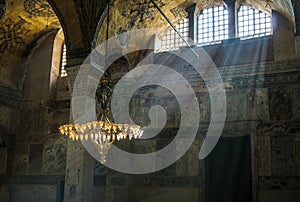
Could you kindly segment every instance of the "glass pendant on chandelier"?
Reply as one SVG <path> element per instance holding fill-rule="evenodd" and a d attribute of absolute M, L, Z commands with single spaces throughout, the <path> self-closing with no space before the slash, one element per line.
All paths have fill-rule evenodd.
<path fill-rule="evenodd" d="M 70 124 L 59 127 L 60 133 L 67 136 L 73 140 L 91 140 L 96 146 L 98 150 L 100 157 L 100 162 L 103 163 L 105 162 L 105 158 L 113 142 L 118 141 L 124 139 L 140 138 L 143 134 L 143 130 L 138 125 L 126 124 L 120 124 L 112 123 L 110 117 L 111 113 L 110 108 L 110 102 L 112 94 L 112 90 L 110 87 L 110 79 L 102 79 L 98 88 L 96 92 L 96 98 L 97 102 L 100 106 L 99 117 L 98 115 L 97 121 L 95 121 L 83 124 Z"/>

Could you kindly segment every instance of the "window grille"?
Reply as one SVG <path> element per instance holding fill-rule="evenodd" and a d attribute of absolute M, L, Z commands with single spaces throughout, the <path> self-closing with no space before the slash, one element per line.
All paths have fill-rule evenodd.
<path fill-rule="evenodd" d="M 197 26 L 198 24 L 197 43 L 200 45 L 212 44 L 220 42 L 223 40 L 228 38 L 228 12 L 225 6 L 216 6 L 214 7 L 208 8 L 203 10 L 201 14 L 199 16 Z"/>
<path fill-rule="evenodd" d="M 180 46 L 184 46 L 186 45 L 184 42 L 174 30 L 173 29 L 169 31 L 168 31 L 161 41 L 161 49 L 164 50 L 176 49 L 180 47 Z M 189 27 L 189 19 L 184 19 L 180 21 L 178 25 L 175 26 L 176 28 L 181 34 L 186 41 L 188 41 Z"/>
<path fill-rule="evenodd" d="M 64 42 L 62 53 L 61 64 L 61 69 L 60 76 L 62 77 L 66 77 L 67 75 L 67 71 L 66 73 L 65 67 L 67 63 L 66 46 Z"/>
<path fill-rule="evenodd" d="M 258 10 L 246 6 L 242 6 L 239 8 L 238 15 L 238 36 L 242 39 L 246 39 L 260 37 L 270 35 L 272 35 L 272 30 L 271 17 L 264 13 Z"/>
<path fill-rule="evenodd" d="M 219 43 L 223 40 L 229 39 L 229 26 L 228 21 L 230 15 L 235 15 L 235 12 L 228 12 L 227 8 L 223 5 L 217 5 L 203 10 L 195 20 L 194 25 L 196 29 L 195 37 L 197 44 L 201 46 Z M 234 16 L 237 27 L 236 31 L 235 36 L 241 38 L 242 40 L 247 39 L 261 37 L 265 36 L 272 35 L 272 26 L 271 17 L 264 13 L 260 11 L 250 7 L 242 5 L 237 12 L 237 16 Z M 169 30 L 166 34 L 156 45 L 155 50 L 157 52 L 177 49 L 181 46 L 187 46 L 184 42 L 178 35 L 174 30 Z M 189 33 L 189 29 L 194 29 L 189 27 L 189 18 L 180 21 L 180 22 L 176 27 L 182 35 L 184 39 L 188 41 Z"/>

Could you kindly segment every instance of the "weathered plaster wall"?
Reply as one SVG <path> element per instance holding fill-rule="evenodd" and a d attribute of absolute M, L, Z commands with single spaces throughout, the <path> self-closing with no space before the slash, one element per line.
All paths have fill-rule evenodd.
<path fill-rule="evenodd" d="M 251 162 L 253 189 L 253 200 L 260 201 L 277 201 L 278 199 L 296 201 L 300 199 L 299 162 L 299 136 L 300 132 L 298 110 L 299 95 L 300 89 L 299 80 L 300 76 L 299 69 L 299 61 L 294 60 L 283 62 L 272 62 L 223 67 L 219 68 L 226 86 L 227 104 L 227 116 L 224 130 L 222 136 L 229 138 L 244 136 L 251 136 Z M 100 193 L 96 195 L 106 201 L 204 201 L 205 193 L 205 161 L 201 161 L 197 158 L 210 117 L 210 106 L 209 95 L 199 80 L 187 77 L 194 89 L 199 100 L 201 121 L 200 125 L 201 129 L 194 144 L 182 158 L 174 164 L 164 170 L 150 174 L 137 176 L 122 174 L 100 166 L 95 174 L 94 181 Z M 138 93 L 132 102 L 134 106 L 132 113 L 133 118 L 138 124 L 145 125 L 149 124 L 148 111 L 151 106 L 159 104 L 167 110 L 168 118 L 166 129 L 152 141 L 136 141 L 132 143 L 119 143 L 118 145 L 127 151 L 139 153 L 152 152 L 165 146 L 176 133 L 176 129 L 179 125 L 179 115 L 176 100 L 170 93 L 159 88 L 146 88 Z M 187 69 L 185 64 L 170 58 L 173 68 L 185 75 L 189 75 L 191 70 Z M 227 161 L 229 169 L 234 166 Z M 104 188 L 106 189 L 105 196 L 101 195 Z M 240 164 L 243 164 L 243 159 L 239 159 Z M 236 152 L 244 152 L 242 149 Z"/>
<path fill-rule="evenodd" d="M 7 84 L 1 88 L 1 113 L 0 117 L 1 131 L 1 139 L 4 135 L 8 143 L 0 146 L 1 160 L 1 172 L 0 201 L 22 201 L 26 200 L 37 201 L 56 201 L 56 198 L 63 198 L 60 193 L 66 165 L 66 161 L 67 141 L 57 135 L 57 127 L 63 122 L 67 122 L 69 115 L 69 111 L 64 109 L 68 108 L 69 101 L 61 101 L 55 102 L 59 90 L 63 89 L 66 96 L 68 92 L 63 80 L 61 79 L 51 86 L 58 90 L 55 92 L 50 87 L 50 80 L 51 70 L 57 73 L 51 76 L 57 79 L 60 66 L 61 51 L 56 51 L 57 55 L 53 54 L 54 46 L 54 40 L 58 30 L 53 30 L 35 42 L 30 53 L 22 59 L 21 67 L 18 73 L 22 78 L 11 80 L 20 82 L 19 87 L 20 90 L 13 90 L 13 85 Z M 60 40 L 59 46 L 59 50 L 61 50 L 63 40 Z M 59 109 L 63 106 L 63 110 Z"/>

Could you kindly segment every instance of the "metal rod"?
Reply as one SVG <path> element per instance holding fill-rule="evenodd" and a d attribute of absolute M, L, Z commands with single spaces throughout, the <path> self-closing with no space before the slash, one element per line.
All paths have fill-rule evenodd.
<path fill-rule="evenodd" d="M 105 66 L 106 64 L 106 60 L 108 48 L 108 42 L 109 34 L 109 30 L 110 14 L 110 0 L 107 0 L 107 15 L 106 24 L 107 22 L 106 29 L 106 45 L 105 43 L 106 47 L 105 45 L 106 50 L 105 51 Z"/>
<path fill-rule="evenodd" d="M 154 6 L 162 15 L 174 30 L 184 42 L 192 51 L 199 59 L 199 56 L 191 46 L 184 38 L 181 34 L 173 24 L 164 13 L 161 9 L 155 2 L 154 0 L 150 0 Z"/>

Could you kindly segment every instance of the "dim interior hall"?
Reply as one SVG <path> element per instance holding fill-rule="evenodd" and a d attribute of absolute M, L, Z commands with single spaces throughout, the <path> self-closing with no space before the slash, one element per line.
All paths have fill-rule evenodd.
<path fill-rule="evenodd" d="M 158 202 L 251 202 L 300 201 L 300 0 L 89 0 L 0 0 L 0 202 Z"/>

